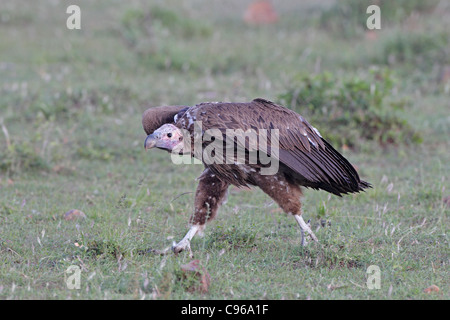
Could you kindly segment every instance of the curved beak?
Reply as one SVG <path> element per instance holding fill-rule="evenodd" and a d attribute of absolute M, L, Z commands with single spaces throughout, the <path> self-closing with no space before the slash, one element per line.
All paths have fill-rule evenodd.
<path fill-rule="evenodd" d="M 144 144 L 144 148 L 147 150 L 152 148 L 155 147 L 158 140 L 158 137 L 156 135 L 152 134 L 149 134 L 145 140 Z"/>

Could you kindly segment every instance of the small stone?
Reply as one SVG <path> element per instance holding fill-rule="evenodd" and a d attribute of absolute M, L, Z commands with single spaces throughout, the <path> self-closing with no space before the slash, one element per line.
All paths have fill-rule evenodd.
<path fill-rule="evenodd" d="M 424 288 L 424 293 L 440 292 L 438 291 L 440 291 L 439 287 L 435 285 L 431 285 L 431 286 L 425 289 Z"/>

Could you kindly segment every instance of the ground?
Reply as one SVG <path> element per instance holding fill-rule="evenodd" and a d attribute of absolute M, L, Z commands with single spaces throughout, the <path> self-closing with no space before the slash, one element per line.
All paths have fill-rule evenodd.
<path fill-rule="evenodd" d="M 66 4 L 62 1 L 30 1 L 5 0 L 0 10 L 0 265 L 0 298 L 5 299 L 422 299 L 449 299 L 449 205 L 450 134 L 448 61 L 437 61 L 428 42 L 426 49 L 387 57 L 388 44 L 394 32 L 402 37 L 414 33 L 450 36 L 449 6 L 442 1 L 438 9 L 425 8 L 372 32 L 364 30 L 340 34 L 320 23 L 322 13 L 333 8 L 334 1 L 286 1 L 274 4 L 280 19 L 273 25 L 248 25 L 242 20 L 249 1 L 209 2 L 199 0 L 138 2 L 78 1 L 81 11 L 81 30 L 68 30 Z M 163 249 L 184 236 L 193 206 L 193 193 L 202 165 L 173 165 L 167 153 L 156 149 L 145 153 L 141 116 L 146 107 L 167 104 L 193 104 L 206 101 L 247 101 L 259 97 L 277 101 L 297 73 L 331 72 L 337 77 L 358 73 L 382 65 L 392 70 L 397 80 L 391 96 L 410 100 L 401 116 L 423 135 L 422 144 L 380 145 L 376 142 L 360 141 L 358 148 L 339 149 L 356 166 L 362 178 L 374 185 L 368 192 L 341 198 L 313 190 L 304 190 L 303 204 L 305 220 L 310 219 L 320 243 L 300 247 L 300 232 L 294 219 L 283 214 L 262 191 L 230 189 L 229 201 L 220 209 L 217 219 L 208 225 L 203 238 L 194 238 L 191 245 L 195 255 L 212 279 L 207 292 L 189 289 L 186 279 L 180 276 L 180 267 L 190 262 L 189 254 L 161 256 L 144 253 L 147 248 Z M 73 264 L 81 270 L 80 290 L 68 289 L 66 269 Z M 372 265 L 380 267 L 380 289 L 369 289 L 367 268 Z M 83 211 L 87 217 L 67 221 L 63 215 L 72 208 Z M 440 288 L 438 292 L 423 292 L 433 284 Z M 320 131 L 322 123 L 313 123 Z"/>

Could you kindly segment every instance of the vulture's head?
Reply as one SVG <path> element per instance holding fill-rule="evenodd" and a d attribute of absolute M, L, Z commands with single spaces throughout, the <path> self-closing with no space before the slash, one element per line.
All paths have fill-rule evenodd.
<path fill-rule="evenodd" d="M 144 146 L 146 150 L 156 147 L 157 148 L 166 150 L 170 152 L 175 149 L 177 149 L 181 147 L 183 143 L 183 135 L 180 129 L 175 126 L 176 125 L 170 124 L 165 124 L 156 130 L 151 134 L 149 134 L 145 140 Z"/>
<path fill-rule="evenodd" d="M 166 150 L 170 152 L 175 149 L 176 150 L 181 149 L 183 138 L 182 131 L 174 125 L 176 118 L 189 108 L 185 106 L 162 106 L 160 107 L 155 107 L 147 109 L 143 114 L 142 121 L 143 127 L 148 136 L 146 137 L 144 145 L 145 149 L 158 148 Z"/>

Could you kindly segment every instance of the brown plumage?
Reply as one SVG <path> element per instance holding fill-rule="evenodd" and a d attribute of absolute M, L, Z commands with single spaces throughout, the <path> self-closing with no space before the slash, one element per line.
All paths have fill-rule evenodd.
<path fill-rule="evenodd" d="M 325 140 L 321 136 L 318 130 L 313 127 L 300 115 L 291 110 L 264 99 L 256 99 L 248 103 L 203 103 L 190 107 L 183 106 L 151 108 L 143 114 L 143 126 L 148 136 L 145 143 L 146 148 L 156 147 L 170 151 L 174 150 L 176 144 L 183 144 L 183 152 L 187 151 L 204 162 L 205 172 L 199 177 L 200 182 L 196 193 L 195 210 L 190 222 L 197 228 L 191 232 L 178 244 L 174 246 L 175 253 L 189 247 L 189 241 L 196 232 L 203 229 L 206 222 L 214 217 L 218 208 L 225 197 L 227 189 L 230 184 L 240 187 L 252 185 L 260 187 L 263 191 L 276 201 L 285 212 L 294 215 L 299 223 L 302 233 L 307 230 L 315 240 L 314 235 L 301 217 L 301 186 L 316 189 L 321 189 L 339 196 L 344 194 L 360 192 L 371 185 L 361 180 L 353 166 Z M 220 163 L 212 163 L 205 160 L 205 152 L 213 141 L 233 142 L 230 147 L 234 154 Z M 263 170 L 269 166 L 260 158 L 266 155 L 279 162 L 278 171 L 270 175 L 262 175 Z M 255 132 L 258 140 L 229 138 L 230 129 L 234 132 Z M 244 162 L 235 155 L 238 149 L 243 150 L 245 157 Z M 216 133 L 213 140 L 206 138 L 206 133 L 212 130 Z M 201 138 L 201 151 L 195 149 L 196 141 Z M 261 153 L 262 141 L 266 138 L 267 148 L 263 148 L 265 154 Z M 201 134 L 196 133 L 196 122 L 201 124 Z M 221 152 L 228 155 L 227 150 L 219 150 L 215 148 L 215 156 Z M 249 161 L 251 154 L 256 154 L 257 161 Z M 268 133 L 277 131 L 279 139 L 271 141 L 277 137 Z M 190 142 L 190 150 L 186 150 L 186 142 Z"/>

